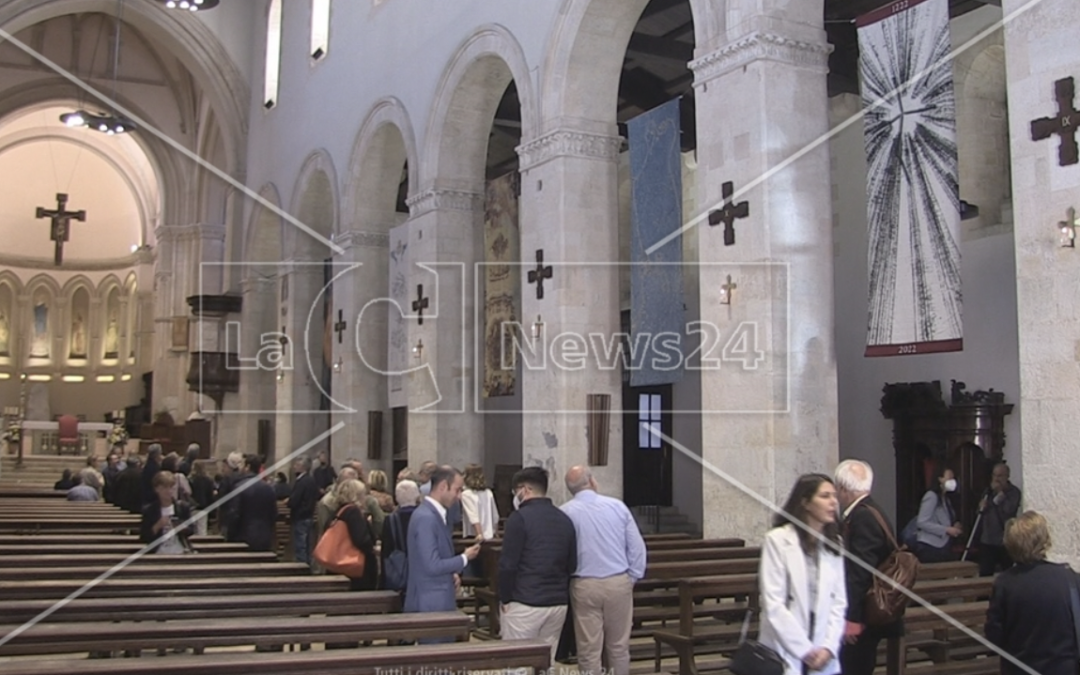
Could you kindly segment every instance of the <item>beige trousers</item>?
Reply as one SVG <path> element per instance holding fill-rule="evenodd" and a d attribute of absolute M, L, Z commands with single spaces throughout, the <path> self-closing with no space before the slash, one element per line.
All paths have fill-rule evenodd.
<path fill-rule="evenodd" d="M 580 675 L 600 675 L 604 672 L 614 675 L 628 675 L 630 664 L 629 644 L 633 618 L 633 583 L 627 574 L 604 578 L 574 578 L 571 583 L 571 596 L 573 607 L 578 659 L 578 668 Z M 602 657 L 605 653 L 609 671 L 602 671 Z"/>
<path fill-rule="evenodd" d="M 555 667 L 555 656 L 567 611 L 567 605 L 543 607 L 531 606 L 511 601 L 501 613 L 501 638 L 506 640 L 523 639 L 539 639 L 549 643 L 551 650 L 551 668 Z"/>

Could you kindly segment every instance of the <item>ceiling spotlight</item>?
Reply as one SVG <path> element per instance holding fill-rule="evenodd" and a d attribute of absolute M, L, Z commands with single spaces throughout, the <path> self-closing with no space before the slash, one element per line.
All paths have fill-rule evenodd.
<path fill-rule="evenodd" d="M 62 114 L 58 117 L 64 125 L 71 128 L 86 127 L 111 135 L 126 133 L 135 129 L 134 123 L 122 116 L 105 113 L 91 113 L 84 110 L 78 110 Z"/>
<path fill-rule="evenodd" d="M 168 9 L 175 9 L 191 11 L 195 11 L 212 9 L 218 5 L 220 0 L 155 0 Z"/>

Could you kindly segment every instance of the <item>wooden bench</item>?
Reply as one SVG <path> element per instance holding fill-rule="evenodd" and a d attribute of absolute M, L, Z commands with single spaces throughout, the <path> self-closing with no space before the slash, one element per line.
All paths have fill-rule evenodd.
<path fill-rule="evenodd" d="M 353 675 L 383 671 L 388 675 L 429 672 L 505 671 L 510 668 L 531 668 L 535 674 L 550 667 L 550 647 L 545 641 L 527 640 L 398 647 L 374 647 L 358 649 L 271 654 L 258 653 L 216 654 L 162 658 L 149 661 L 144 659 L 70 660 L 38 660 L 10 661 L 2 665 L 3 675 L 49 675 L 76 671 L 81 675 L 145 675 L 149 668 L 156 675 L 250 675 L 254 673 L 272 673 L 276 675 Z"/>
<path fill-rule="evenodd" d="M 38 539 L 34 537 L 21 538 L 29 541 L 25 544 L 0 544 L 0 565 L 5 564 L 4 559 L 10 557 L 33 556 L 39 554 L 45 556 L 71 556 L 82 557 L 86 555 L 106 555 L 115 557 L 129 555 L 143 549 L 146 546 L 133 537 L 128 537 L 131 543 L 116 543 L 85 545 L 55 544 L 40 544 L 28 543 Z M 200 543 L 193 547 L 201 554 L 248 554 L 253 553 L 245 543 L 223 543 Z"/>
<path fill-rule="evenodd" d="M 331 576 L 213 577 L 199 578 L 194 575 L 179 574 L 164 578 L 110 578 L 86 588 L 88 580 L 0 581 L 0 602 L 23 599 L 61 599 L 80 591 L 80 597 L 97 598 L 145 597 L 194 596 L 210 597 L 224 594 L 241 595 L 265 594 L 284 587 L 291 593 L 347 592 L 349 585 L 348 579 L 335 575 Z"/>
<path fill-rule="evenodd" d="M 974 653 L 966 653 L 967 658 L 959 662 L 949 662 L 949 633 L 956 630 L 955 626 L 943 619 L 938 613 L 924 607 L 918 606 L 909 608 L 905 614 L 905 628 L 907 633 L 904 637 L 888 639 L 886 675 L 901 675 L 909 671 L 907 661 L 909 636 L 915 632 L 933 630 L 937 648 L 929 650 L 932 665 L 925 665 L 917 672 L 924 673 L 949 673 L 953 675 L 997 675 L 999 666 L 998 658 L 969 658 L 973 656 L 984 655 L 994 656 L 993 652 L 981 645 Z M 935 608 L 960 624 L 970 628 L 974 627 L 975 632 L 981 635 L 988 607 L 988 601 L 977 601 L 937 606 Z"/>
<path fill-rule="evenodd" d="M 177 597 L 137 597 L 77 598 L 57 607 L 56 601 L 41 599 L 8 601 L 4 603 L 4 621 L 22 623 L 38 618 L 45 611 L 56 609 L 45 618 L 49 623 L 64 622 L 114 621 L 120 616 L 126 621 L 160 621 L 186 619 L 211 619 L 235 617 L 300 616 L 352 614 L 381 614 L 401 611 L 401 595 L 393 591 L 365 591 L 344 593 L 335 592 L 295 593 L 289 592 L 240 595 Z"/>
<path fill-rule="evenodd" d="M 27 498 L 47 500 L 56 499 L 66 500 L 67 490 L 54 490 L 46 488 L 20 487 L 4 487 L 0 489 L 0 499 L 17 498 Z"/>
<path fill-rule="evenodd" d="M 26 533 L 28 534 L 0 534 L 0 547 L 5 547 L 11 545 L 57 545 L 85 547 L 95 546 L 101 544 L 139 544 L 138 536 L 132 534 L 82 533 L 75 533 L 62 535 L 50 533 L 46 534 Z M 196 549 L 207 543 L 225 543 L 223 537 L 213 536 L 191 537 L 189 540 Z"/>
<path fill-rule="evenodd" d="M 0 567 L 0 581 L 7 582 L 61 580 L 81 580 L 87 582 L 112 570 L 112 579 L 159 578 L 174 575 L 182 575 L 189 578 L 230 578 L 234 579 L 252 576 L 268 577 L 306 574 L 310 572 L 309 566 L 303 563 L 282 563 L 276 562 L 243 564 L 204 564 L 198 554 L 189 557 L 200 559 L 173 569 L 163 569 L 161 565 L 149 564 L 130 564 L 117 568 L 116 565 L 21 568 Z M 157 554 L 146 554 L 146 559 Z"/>
<path fill-rule="evenodd" d="M 51 534 L 72 534 L 126 532 L 137 531 L 140 526 L 140 518 L 132 516 L 112 516 L 71 518 L 29 517 L 16 517 L 0 518 L 0 532 L 31 535 L 36 532 L 47 531 Z"/>
<path fill-rule="evenodd" d="M 665 550 L 655 551 L 650 548 L 647 552 L 647 563 L 675 562 L 705 560 L 719 560 L 745 558 L 759 558 L 762 550 L 756 547 L 716 547 L 714 548 L 695 548 L 680 550 Z"/>
<path fill-rule="evenodd" d="M 338 643 L 384 640 L 410 640 L 451 637 L 459 641 L 467 641 L 471 622 L 468 615 L 455 611 L 376 615 L 357 615 L 322 617 L 254 617 L 143 622 L 39 623 L 30 626 L 0 647 L 0 656 L 47 655 L 87 652 L 108 652 L 135 651 L 170 646 L 191 648 L 199 652 L 209 647 L 272 646 L 287 644 Z M 0 635 L 7 635 L 20 627 L 16 625 L 1 625 Z"/>
<path fill-rule="evenodd" d="M 126 561 L 131 555 L 108 553 L 78 553 L 80 554 L 0 555 L 0 579 L 5 578 L 2 571 L 8 568 L 20 568 L 39 571 L 43 568 L 82 567 L 108 567 Z M 182 555 L 146 554 L 135 559 L 129 564 L 142 566 L 205 565 L 247 565 L 259 563 L 277 563 L 276 553 L 270 552 L 260 552 L 242 551 L 238 552 L 204 552 Z M 296 567 L 295 572 L 299 573 L 301 569 Z"/>

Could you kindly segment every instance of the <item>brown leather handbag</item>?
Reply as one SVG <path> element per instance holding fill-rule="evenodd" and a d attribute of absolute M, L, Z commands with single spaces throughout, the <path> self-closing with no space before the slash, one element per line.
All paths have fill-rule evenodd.
<path fill-rule="evenodd" d="M 910 599 L 900 588 L 911 590 L 917 580 L 919 565 L 917 557 L 904 546 L 899 545 L 893 533 L 880 513 L 868 504 L 866 508 L 872 513 L 885 533 L 894 550 L 877 568 L 881 576 L 874 574 L 871 586 L 867 591 L 864 601 L 864 620 L 867 625 L 876 626 L 891 624 L 903 616 Z"/>
<path fill-rule="evenodd" d="M 365 554 L 354 545 L 349 533 L 347 524 L 340 517 L 350 505 L 348 505 L 339 510 L 334 520 L 320 538 L 318 543 L 313 552 L 314 559 L 326 570 L 344 575 L 350 578 L 362 578 L 365 572 Z"/>

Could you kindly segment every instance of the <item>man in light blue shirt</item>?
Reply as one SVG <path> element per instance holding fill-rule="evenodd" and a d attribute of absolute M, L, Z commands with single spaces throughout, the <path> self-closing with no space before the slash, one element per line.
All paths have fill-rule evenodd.
<path fill-rule="evenodd" d="M 620 500 L 599 495 L 596 481 L 587 467 L 574 465 L 566 474 L 566 485 L 573 498 L 561 507 L 573 523 L 576 531 L 578 550 L 577 570 L 571 582 L 571 590 L 580 675 L 601 675 L 601 655 L 606 649 L 611 675 L 629 675 L 629 645 L 633 611 L 632 593 L 634 584 L 645 575 L 646 548 L 637 524 L 626 505 Z"/>

